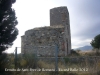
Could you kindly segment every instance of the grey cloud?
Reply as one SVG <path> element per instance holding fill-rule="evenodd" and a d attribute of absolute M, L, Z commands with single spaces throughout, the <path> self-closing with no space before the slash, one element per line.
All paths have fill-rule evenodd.
<path fill-rule="evenodd" d="M 72 18 L 71 21 L 72 22 L 74 23 L 71 23 L 72 37 L 77 37 L 83 39 L 93 38 L 95 36 L 99 34 L 100 34 L 100 1 L 98 0 L 97 1 L 91 0 L 86 1 L 88 0 L 84 0 L 82 4 L 80 1 L 80 4 L 75 7 L 77 9 L 73 11 L 76 12 L 74 14 L 71 18 Z M 70 16 L 72 14 L 71 12 Z M 74 16 L 74 19 L 73 17 Z"/>

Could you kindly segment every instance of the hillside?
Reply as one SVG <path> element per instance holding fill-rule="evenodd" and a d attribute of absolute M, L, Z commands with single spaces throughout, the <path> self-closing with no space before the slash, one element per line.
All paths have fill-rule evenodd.
<path fill-rule="evenodd" d="M 85 45 L 87 46 L 80 47 L 75 49 L 75 50 L 79 49 L 83 51 L 92 50 L 94 48 L 91 46 Z"/>

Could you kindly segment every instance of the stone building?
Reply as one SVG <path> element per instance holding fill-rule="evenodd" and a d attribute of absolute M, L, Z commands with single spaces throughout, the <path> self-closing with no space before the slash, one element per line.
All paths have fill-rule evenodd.
<path fill-rule="evenodd" d="M 21 40 L 21 53 L 35 53 L 40 56 L 55 56 L 55 47 L 58 46 L 58 56 L 65 56 L 69 54 L 70 54 L 71 46 L 71 41 L 70 26 L 69 17 L 69 13 L 67 9 L 67 7 L 56 7 L 58 8 L 54 8 L 50 10 L 50 26 L 37 28 L 32 29 L 25 32 L 25 36 L 24 34 L 21 38 L 22 42 Z"/>

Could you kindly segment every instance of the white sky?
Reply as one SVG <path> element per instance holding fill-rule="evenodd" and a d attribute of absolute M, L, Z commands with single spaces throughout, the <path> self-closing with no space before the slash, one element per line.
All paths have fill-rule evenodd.
<path fill-rule="evenodd" d="M 77 13 L 77 9 L 79 11 L 78 9 L 81 9 L 81 7 L 78 7 L 82 5 L 82 3 L 85 3 L 83 2 L 87 0 L 80 0 L 82 1 L 78 0 L 16 0 L 16 2 L 17 3 L 13 4 L 13 8 L 15 9 L 18 22 L 18 23 L 17 27 L 19 31 L 19 34 L 16 40 L 14 42 L 14 46 L 13 44 L 12 48 L 10 48 L 8 52 L 14 52 L 16 46 L 17 47 L 21 47 L 21 36 L 24 35 L 25 31 L 33 28 L 38 27 L 49 26 L 50 24 L 49 19 L 50 21 L 49 17 L 50 19 L 49 10 L 52 8 L 62 6 L 67 6 L 70 16 L 70 21 L 71 31 L 72 47 L 73 48 L 81 47 L 82 46 L 89 45 L 89 44 L 91 40 L 91 38 L 85 38 L 85 40 L 81 40 L 79 37 L 75 36 L 78 32 L 80 32 L 79 28 L 80 29 L 81 28 L 86 28 L 86 26 L 84 25 L 89 24 L 91 23 L 87 20 L 88 21 L 84 22 L 84 18 L 81 18 L 85 16 L 81 16 L 83 15 Z M 81 10 L 80 12 L 82 13 Z M 19 51 L 20 53 L 20 48 Z M 85 29 L 81 29 L 83 30 Z"/>

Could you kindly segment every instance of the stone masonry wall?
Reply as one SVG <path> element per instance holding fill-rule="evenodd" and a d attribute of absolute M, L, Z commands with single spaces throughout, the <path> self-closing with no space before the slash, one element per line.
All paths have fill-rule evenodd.
<path fill-rule="evenodd" d="M 55 54 L 55 47 L 56 45 L 54 44 L 58 44 L 59 48 L 59 56 L 64 56 L 64 48 L 63 43 L 64 45 L 63 35 L 64 31 L 64 27 L 62 26 L 57 27 L 51 26 L 52 27 L 47 27 L 39 28 L 27 31 L 26 30 L 25 36 L 22 36 L 22 39 L 24 39 L 24 44 L 22 44 L 22 52 L 25 53 L 34 53 L 34 52 L 38 54 L 36 55 L 43 56 L 54 56 Z"/>
<path fill-rule="evenodd" d="M 64 43 L 65 47 L 65 56 L 68 54 L 70 54 L 71 46 L 71 40 L 70 27 L 69 14 L 67 7 L 56 7 L 58 8 L 54 8 L 50 10 L 50 26 L 53 26 L 60 25 L 60 24 L 64 26 L 64 31 L 65 33 L 63 37 L 64 37 L 64 39 L 65 45 Z"/>
<path fill-rule="evenodd" d="M 67 9 L 67 7 L 56 7 L 58 8 L 54 8 L 50 10 L 50 26 L 63 25 L 65 21 L 66 25 L 69 25 L 69 13 Z"/>
<path fill-rule="evenodd" d="M 22 40 L 21 44 L 22 42 L 21 46 L 22 44 L 21 49 L 22 53 L 34 53 L 38 55 L 39 56 L 55 56 L 55 47 L 57 43 L 59 49 L 58 56 L 68 56 L 66 55 L 70 54 L 71 46 L 71 39 L 70 28 L 69 13 L 67 9 L 67 7 L 56 7 L 58 8 L 54 8 L 50 10 L 50 26 L 46 27 L 35 28 L 27 31 L 24 33 L 26 34 L 21 37 Z"/>

